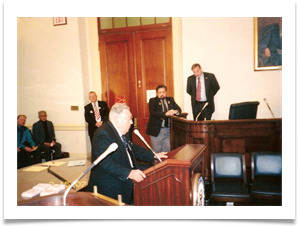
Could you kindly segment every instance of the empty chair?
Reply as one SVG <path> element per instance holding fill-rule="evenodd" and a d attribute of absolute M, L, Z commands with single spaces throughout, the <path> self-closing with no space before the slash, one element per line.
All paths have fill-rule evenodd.
<path fill-rule="evenodd" d="M 264 202 L 264 204 L 277 205 L 281 205 L 282 191 L 282 157 L 281 153 L 269 152 L 253 152 L 251 161 L 252 167 L 252 181 L 251 192 L 253 200 L 256 204 L 259 203 Z"/>
<path fill-rule="evenodd" d="M 215 202 L 225 202 L 227 205 L 230 204 L 236 205 L 233 203 L 237 202 L 241 205 L 250 202 L 250 195 L 248 191 L 246 178 L 245 155 L 238 153 L 215 153 L 211 155 L 211 186 L 212 184 L 210 200 L 211 198 L 211 205 L 215 204 Z"/>
<path fill-rule="evenodd" d="M 256 119 L 257 111 L 257 110 L 259 103 L 258 101 L 253 101 L 251 102 L 247 102 L 235 103 L 230 105 L 229 115 L 229 119 Z"/>

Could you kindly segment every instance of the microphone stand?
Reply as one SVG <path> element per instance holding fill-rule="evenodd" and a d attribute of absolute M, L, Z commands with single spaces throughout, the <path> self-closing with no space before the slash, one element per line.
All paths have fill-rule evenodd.
<path fill-rule="evenodd" d="M 119 147 L 118 146 L 116 143 L 112 143 L 106 150 L 106 151 L 99 156 L 93 163 L 93 164 L 82 173 L 79 176 L 67 189 L 64 193 L 63 198 L 63 205 L 66 206 L 66 199 L 67 195 L 72 187 L 86 174 L 101 161 L 108 155 L 112 152 L 117 151 L 115 150 Z"/>
<path fill-rule="evenodd" d="M 60 180 L 63 181 L 66 186 L 69 186 L 70 184 L 70 182 L 64 178 L 57 174 L 51 170 L 50 169 L 51 166 L 49 164 L 47 171 L 49 173 L 53 175 Z M 75 189 L 75 187 L 71 187 L 74 189 Z"/>
<path fill-rule="evenodd" d="M 161 163 L 162 161 L 158 155 L 157 156 L 156 151 L 155 153 L 152 149 L 141 135 L 137 129 L 135 129 L 134 132 L 143 142 L 148 148 L 148 149 L 152 151 L 152 152 Z"/>
<path fill-rule="evenodd" d="M 269 110 L 273 117 L 274 118 L 275 118 L 273 113 L 266 99 L 267 98 L 264 98 L 264 102 L 265 102 Z"/>
<path fill-rule="evenodd" d="M 197 116 L 195 120 L 196 122 L 198 119 L 198 118 L 206 107 L 207 105 L 208 107 L 208 103 L 207 101 Z"/>

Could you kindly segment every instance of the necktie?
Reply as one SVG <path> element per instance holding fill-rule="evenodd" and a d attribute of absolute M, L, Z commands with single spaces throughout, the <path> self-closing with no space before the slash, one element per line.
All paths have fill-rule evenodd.
<path fill-rule="evenodd" d="M 94 104 L 94 109 L 95 117 L 96 121 L 99 121 L 101 117 L 99 113 L 98 107 L 97 106 L 95 102 Z"/>
<path fill-rule="evenodd" d="M 162 101 L 163 107 L 163 109 L 164 107 L 163 112 L 167 112 L 167 108 L 165 103 L 163 99 Z M 164 125 L 167 129 L 168 125 L 168 117 L 166 117 L 165 120 L 165 125 Z"/>
<path fill-rule="evenodd" d="M 135 160 L 133 154 L 133 153 L 130 147 L 128 149 L 128 145 L 126 139 L 124 135 L 121 136 L 125 147 L 127 152 L 128 152 L 129 155 L 131 159 L 132 164 L 134 169 L 137 169 Z"/>
<path fill-rule="evenodd" d="M 196 94 L 196 100 L 199 101 L 201 100 L 201 86 L 200 79 L 198 76 L 198 84 Z"/>

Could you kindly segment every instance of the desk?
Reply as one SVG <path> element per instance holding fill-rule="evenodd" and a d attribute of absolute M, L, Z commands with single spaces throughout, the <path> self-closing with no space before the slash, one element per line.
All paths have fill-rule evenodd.
<path fill-rule="evenodd" d="M 30 189 L 39 183 L 44 183 L 63 184 L 63 182 L 55 177 L 55 176 L 47 172 L 47 167 L 43 170 L 39 172 L 23 171 L 33 166 L 29 166 L 17 170 L 17 202 L 26 200 L 21 197 L 21 195 L 23 192 Z M 58 166 L 52 166 L 50 169 L 54 172 L 67 180 L 71 182 L 78 178 L 78 176 L 88 168 L 91 164 L 90 160 L 86 159 L 86 157 L 72 157 L 70 158 L 66 158 L 52 161 L 55 163 L 66 162 L 62 165 Z M 87 186 L 89 178 L 89 172 L 77 183 L 76 189 L 71 189 L 69 193 L 77 191 Z M 85 166 L 76 166 L 68 167 L 68 161 L 84 160 L 82 159 L 86 160 Z M 35 164 L 34 166 L 40 166 L 45 163 Z"/>
<path fill-rule="evenodd" d="M 268 119 L 233 120 L 219 120 L 199 121 L 195 121 L 173 116 L 171 119 L 171 126 L 170 130 L 171 134 L 171 148 L 172 150 L 186 144 L 202 144 L 206 146 L 204 166 L 205 169 L 202 175 L 208 180 L 210 176 L 210 153 L 227 152 L 236 152 L 244 154 L 246 159 L 247 178 L 250 182 L 251 174 L 251 152 L 263 151 L 282 152 L 282 118 Z"/>

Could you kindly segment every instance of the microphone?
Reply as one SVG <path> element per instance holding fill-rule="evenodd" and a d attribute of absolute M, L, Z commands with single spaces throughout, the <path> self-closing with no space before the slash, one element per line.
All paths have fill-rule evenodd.
<path fill-rule="evenodd" d="M 273 117 L 274 118 L 275 118 L 273 113 L 268 103 L 266 98 L 263 99 L 271 113 Z"/>
<path fill-rule="evenodd" d="M 81 174 L 79 176 L 68 188 L 65 192 L 63 196 L 63 205 L 66 206 L 66 199 L 67 195 L 72 187 L 85 175 L 101 161 L 105 158 L 111 153 L 115 151 L 118 147 L 119 146 L 115 143 L 112 143 L 106 150 L 106 151 L 99 156 L 92 164 L 89 168 L 88 168 Z"/>
<path fill-rule="evenodd" d="M 196 122 L 198 119 L 198 118 L 201 114 L 203 110 L 207 107 L 209 103 L 207 102 L 206 102 L 201 110 L 197 116 L 195 120 Z"/>
<path fill-rule="evenodd" d="M 152 152 L 161 163 L 162 161 L 160 158 L 152 149 L 141 135 L 139 131 L 136 129 L 135 128 L 134 132 L 143 142 L 148 148 L 148 150 L 149 148 Z"/>

